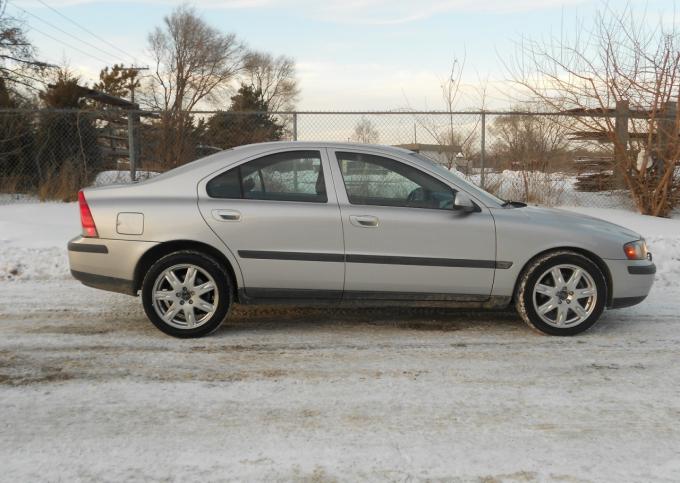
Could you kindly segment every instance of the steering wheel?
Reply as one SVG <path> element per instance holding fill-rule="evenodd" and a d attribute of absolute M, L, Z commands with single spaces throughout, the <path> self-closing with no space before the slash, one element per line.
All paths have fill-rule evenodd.
<path fill-rule="evenodd" d="M 413 189 L 407 196 L 407 201 L 428 201 L 430 197 L 429 192 L 420 187 Z"/>

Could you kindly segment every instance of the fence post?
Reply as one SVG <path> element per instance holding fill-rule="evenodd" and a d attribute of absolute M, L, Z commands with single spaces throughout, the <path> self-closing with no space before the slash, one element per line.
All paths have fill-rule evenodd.
<path fill-rule="evenodd" d="M 628 100 L 617 100 L 615 114 L 615 136 L 616 140 L 614 148 L 615 152 L 615 164 L 613 178 L 613 187 L 620 188 L 624 186 L 624 171 L 628 169 L 629 143 L 629 119 L 630 113 Z"/>
<path fill-rule="evenodd" d="M 138 156 L 139 150 L 139 145 L 137 137 L 138 132 L 137 127 L 139 120 L 138 106 L 134 104 L 134 109 L 128 111 L 128 146 L 130 177 L 132 182 L 136 182 Z"/>
<path fill-rule="evenodd" d="M 480 164 L 481 171 L 480 182 L 481 188 L 484 189 L 485 185 L 485 144 L 486 122 L 486 115 L 484 109 L 481 112 L 481 141 Z"/>
<path fill-rule="evenodd" d="M 293 115 L 293 141 L 297 141 L 298 139 L 298 135 L 297 116 L 297 112 L 294 112 Z"/>

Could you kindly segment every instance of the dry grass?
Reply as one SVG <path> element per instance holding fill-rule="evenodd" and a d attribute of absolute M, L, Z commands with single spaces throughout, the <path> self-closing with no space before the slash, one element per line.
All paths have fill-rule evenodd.
<path fill-rule="evenodd" d="M 21 181 L 20 177 L 16 176 L 6 176 L 4 177 L 0 177 L 0 193 L 21 193 Z"/>
<path fill-rule="evenodd" d="M 49 173 L 45 180 L 38 187 L 37 194 L 41 201 L 52 200 L 60 200 L 66 202 L 77 200 L 77 195 L 80 188 L 85 185 L 82 173 L 75 168 L 72 161 L 67 160 L 60 167 Z"/>
<path fill-rule="evenodd" d="M 500 173 L 489 173 L 486 177 L 484 185 L 484 190 L 492 194 L 497 196 L 502 197 L 502 193 L 504 184 L 504 181 Z"/>
<path fill-rule="evenodd" d="M 532 203 L 550 206 L 559 205 L 566 188 L 566 180 L 559 174 L 536 170 L 532 171 L 528 170 L 519 171 L 519 176 L 511 181 L 506 192 L 506 197 L 513 200 L 520 200 L 527 203 Z"/>

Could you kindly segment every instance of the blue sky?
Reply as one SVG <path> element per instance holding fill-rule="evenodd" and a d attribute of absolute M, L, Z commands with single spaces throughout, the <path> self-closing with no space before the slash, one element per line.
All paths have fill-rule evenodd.
<path fill-rule="evenodd" d="M 450 68 L 452 59 L 465 57 L 464 88 L 458 107 L 462 109 L 478 107 L 477 87 L 480 79 L 489 79 L 487 106 L 500 108 L 509 102 L 505 94 L 509 87 L 503 61 L 514 54 L 514 42 L 523 37 L 540 38 L 584 28 L 603 4 L 599 1 L 571 0 L 326 0 L 199 0 L 192 3 L 207 21 L 219 29 L 235 33 L 252 48 L 290 56 L 297 61 L 302 93 L 298 107 L 302 109 L 369 110 L 403 108 L 442 109 L 439 85 Z M 147 64 L 146 36 L 179 3 L 159 0 L 118 1 L 78 0 L 42 0 L 47 4 L 120 48 L 125 55 L 86 33 L 36 0 L 11 0 L 7 9 L 27 22 L 30 37 L 37 46 L 43 59 L 57 63 L 65 61 L 87 81 L 93 81 L 104 61 Z M 631 1 L 632 8 L 656 22 L 662 13 L 666 22 L 673 14 L 674 0 Z M 58 28 L 92 44 L 94 49 L 53 28 Z M 621 9 L 626 1 L 608 1 L 610 8 Z"/>

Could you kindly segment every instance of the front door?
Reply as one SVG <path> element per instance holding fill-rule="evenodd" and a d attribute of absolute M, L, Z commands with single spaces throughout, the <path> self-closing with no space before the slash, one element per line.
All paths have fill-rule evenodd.
<path fill-rule="evenodd" d="M 341 298 L 344 278 L 344 260 L 342 230 L 337 200 L 328 175 L 328 162 L 325 150 L 293 150 L 273 153 L 250 160 L 229 169 L 202 184 L 199 190 L 199 206 L 203 217 L 236 257 L 243 275 L 246 295 L 259 298 Z"/>
<path fill-rule="evenodd" d="M 493 283 L 495 264 L 495 231 L 492 217 L 487 208 L 478 203 L 478 211 L 466 214 L 452 209 L 456 188 L 418 168 L 416 164 L 365 152 L 328 150 L 335 159 L 332 166 L 338 194 L 344 234 L 346 259 L 345 298 L 437 300 L 485 300 L 489 298 Z"/>

